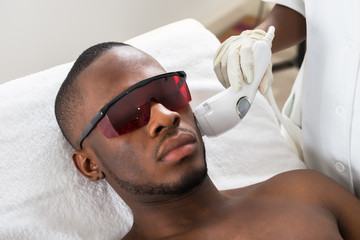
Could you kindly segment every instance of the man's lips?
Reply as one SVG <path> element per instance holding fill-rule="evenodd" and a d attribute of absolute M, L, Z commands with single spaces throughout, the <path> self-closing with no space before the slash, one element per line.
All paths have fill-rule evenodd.
<path fill-rule="evenodd" d="M 165 140 L 161 145 L 158 156 L 159 161 L 160 161 L 168 163 L 174 163 L 178 162 L 185 157 L 192 154 L 196 149 L 196 143 L 195 145 L 196 140 L 195 136 L 189 133 L 184 133 L 182 132 L 178 134 Z"/>

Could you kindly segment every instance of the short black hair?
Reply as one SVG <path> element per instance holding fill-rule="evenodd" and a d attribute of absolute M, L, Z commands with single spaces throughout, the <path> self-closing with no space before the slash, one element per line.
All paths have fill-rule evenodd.
<path fill-rule="evenodd" d="M 92 63 L 99 57 L 104 53 L 110 50 L 115 47 L 130 46 L 130 45 L 124 43 L 118 42 L 105 42 L 93 46 L 84 51 L 77 59 L 68 74 L 61 86 L 57 94 L 55 101 L 55 114 L 57 122 L 63 134 L 69 143 L 76 149 L 77 147 L 77 140 L 73 138 L 75 138 L 74 133 L 77 128 L 79 128 L 79 118 L 83 104 L 83 99 L 79 87 L 76 83 L 77 77 Z"/>

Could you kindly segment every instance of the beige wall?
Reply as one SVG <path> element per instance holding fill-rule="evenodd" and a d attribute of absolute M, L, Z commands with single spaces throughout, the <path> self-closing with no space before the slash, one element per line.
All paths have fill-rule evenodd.
<path fill-rule="evenodd" d="M 255 14 L 259 5 L 259 0 L 140 0 L 60 0 L 0 0 L 0 83 L 46 69 L 56 65 L 72 61 L 86 48 L 96 43 L 106 41 L 123 41 L 150 30 L 168 23 L 186 18 L 196 18 L 217 35 L 223 28 L 232 24 L 244 15 Z"/>

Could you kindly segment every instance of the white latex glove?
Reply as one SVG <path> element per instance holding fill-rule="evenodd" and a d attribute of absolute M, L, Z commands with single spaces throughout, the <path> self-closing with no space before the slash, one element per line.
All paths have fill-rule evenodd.
<path fill-rule="evenodd" d="M 255 42 L 264 39 L 266 32 L 259 29 L 249 30 L 244 31 L 238 36 L 233 36 L 229 38 L 221 44 L 216 53 L 213 61 L 214 69 L 218 79 L 226 89 L 231 85 L 234 88 L 240 90 L 245 83 L 250 85 L 253 81 L 254 75 L 254 59 L 252 49 Z M 272 68 L 271 60 L 260 84 L 259 89 L 262 94 L 266 94 L 273 81 Z"/>

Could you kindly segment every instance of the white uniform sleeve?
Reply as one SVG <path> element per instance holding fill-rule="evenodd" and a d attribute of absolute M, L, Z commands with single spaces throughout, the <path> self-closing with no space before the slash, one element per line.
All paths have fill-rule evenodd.
<path fill-rule="evenodd" d="M 305 9 L 304 0 L 262 0 L 265 2 L 270 2 L 282 5 L 290 8 L 296 11 L 301 14 L 301 15 L 305 17 Z"/>

